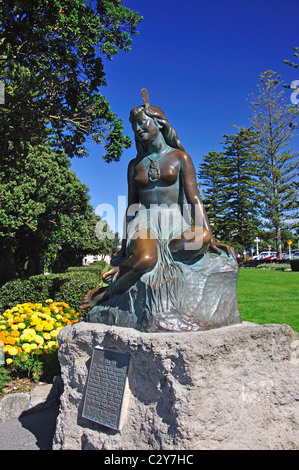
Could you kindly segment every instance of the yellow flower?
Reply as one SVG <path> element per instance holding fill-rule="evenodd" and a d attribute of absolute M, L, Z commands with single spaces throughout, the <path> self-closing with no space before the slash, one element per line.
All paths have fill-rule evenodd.
<path fill-rule="evenodd" d="M 26 327 L 25 323 L 21 322 L 18 324 L 18 329 L 21 329 L 22 330 L 26 328 Z"/>
<path fill-rule="evenodd" d="M 14 331 L 18 330 L 18 325 L 15 324 L 11 326 L 11 329 Z"/>
<path fill-rule="evenodd" d="M 50 333 L 50 334 L 52 338 L 56 338 L 58 334 L 58 331 L 56 330 L 52 330 Z"/>
<path fill-rule="evenodd" d="M 43 333 L 43 336 L 45 340 L 50 340 L 51 339 L 51 335 L 48 333 Z"/>
<path fill-rule="evenodd" d="M 12 363 L 14 361 L 10 358 L 9 358 L 7 359 L 6 360 L 6 364 L 8 365 Z"/>
<path fill-rule="evenodd" d="M 16 349 L 17 348 L 11 347 L 8 352 L 9 355 L 13 356 L 17 354 L 18 354 L 18 350 Z"/>
<path fill-rule="evenodd" d="M 52 324 L 51 323 L 47 321 L 44 321 L 42 322 L 44 330 L 46 331 L 50 331 L 54 328 Z"/>
<path fill-rule="evenodd" d="M 44 302 L 49 303 L 53 303 L 53 300 L 52 299 L 48 299 Z"/>
<path fill-rule="evenodd" d="M 18 322 L 22 321 L 22 318 L 19 316 L 15 317 L 14 318 L 14 323 L 18 323 Z"/>
<path fill-rule="evenodd" d="M 36 325 L 35 330 L 39 332 L 43 331 L 43 325 L 40 323 Z"/>
<path fill-rule="evenodd" d="M 42 336 L 36 335 L 35 340 L 36 343 L 40 345 L 42 345 L 44 342 L 44 340 Z"/>
<path fill-rule="evenodd" d="M 24 330 L 23 333 L 26 334 L 33 336 L 35 335 L 35 330 L 32 328 L 28 328 Z"/>

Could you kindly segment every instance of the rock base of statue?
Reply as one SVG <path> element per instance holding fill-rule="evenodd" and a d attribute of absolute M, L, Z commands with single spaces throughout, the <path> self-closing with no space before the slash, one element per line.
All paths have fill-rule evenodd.
<path fill-rule="evenodd" d="M 241 449 L 299 449 L 299 335 L 286 325 L 257 325 L 249 323 L 200 332 L 178 333 L 145 333 L 132 329 L 81 322 L 64 328 L 59 333 L 59 357 L 64 388 L 62 396 L 53 445 L 53 450 L 160 450 Z M 122 407 L 122 425 L 118 431 L 83 417 L 87 391 L 102 417 L 119 398 L 109 398 L 115 384 L 112 379 L 99 384 L 102 388 L 101 394 L 94 393 L 96 381 L 87 388 L 92 362 L 92 352 L 99 346 L 105 351 L 117 351 L 129 357 L 127 400 Z M 96 371 L 100 376 L 105 364 L 99 363 Z M 109 399 L 103 400 L 105 393 Z"/>
<path fill-rule="evenodd" d="M 224 254 L 220 255 L 207 253 L 194 262 L 173 262 L 171 266 L 163 260 L 159 261 L 153 271 L 143 275 L 140 280 L 125 292 L 120 295 L 114 295 L 107 301 L 93 307 L 88 314 L 88 321 L 95 323 L 100 323 L 125 327 L 131 327 L 141 331 L 153 332 L 160 331 L 198 331 L 241 323 L 241 319 L 238 311 L 236 290 L 239 270 L 235 259 Z"/>

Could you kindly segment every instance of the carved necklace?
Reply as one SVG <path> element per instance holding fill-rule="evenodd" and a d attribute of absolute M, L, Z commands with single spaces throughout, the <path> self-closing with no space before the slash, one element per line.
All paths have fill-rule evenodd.
<path fill-rule="evenodd" d="M 153 159 L 149 156 L 146 157 L 150 160 L 150 164 L 148 172 L 148 177 L 151 182 L 155 182 L 159 180 L 161 175 L 159 164 L 159 160 L 168 152 L 170 148 L 168 147 L 163 151 L 162 151 L 158 159 L 156 160 Z"/>

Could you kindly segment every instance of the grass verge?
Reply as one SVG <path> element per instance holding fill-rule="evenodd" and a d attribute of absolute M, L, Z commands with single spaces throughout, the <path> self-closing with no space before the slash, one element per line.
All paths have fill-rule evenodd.
<path fill-rule="evenodd" d="M 294 330 L 299 333 L 299 273 L 291 271 L 282 271 L 260 270 L 254 268 L 250 269 L 241 268 L 237 287 L 239 311 L 243 321 L 248 321 L 260 324 L 270 323 L 283 324 L 288 324 Z"/>

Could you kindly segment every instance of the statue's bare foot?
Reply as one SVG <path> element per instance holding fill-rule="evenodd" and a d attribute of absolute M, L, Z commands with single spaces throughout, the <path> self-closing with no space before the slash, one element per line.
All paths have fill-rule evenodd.
<path fill-rule="evenodd" d="M 118 273 L 120 268 L 117 266 L 111 266 L 108 271 L 104 273 L 103 273 L 102 277 L 104 281 L 104 282 L 108 283 L 111 282 L 116 273 Z"/>
<path fill-rule="evenodd" d="M 100 299 L 106 291 L 108 289 L 105 287 L 99 287 L 101 288 L 96 288 L 88 292 L 88 293 L 84 295 L 81 301 L 80 309 L 84 310 L 89 309 L 90 309 L 94 302 L 100 300 Z"/>

